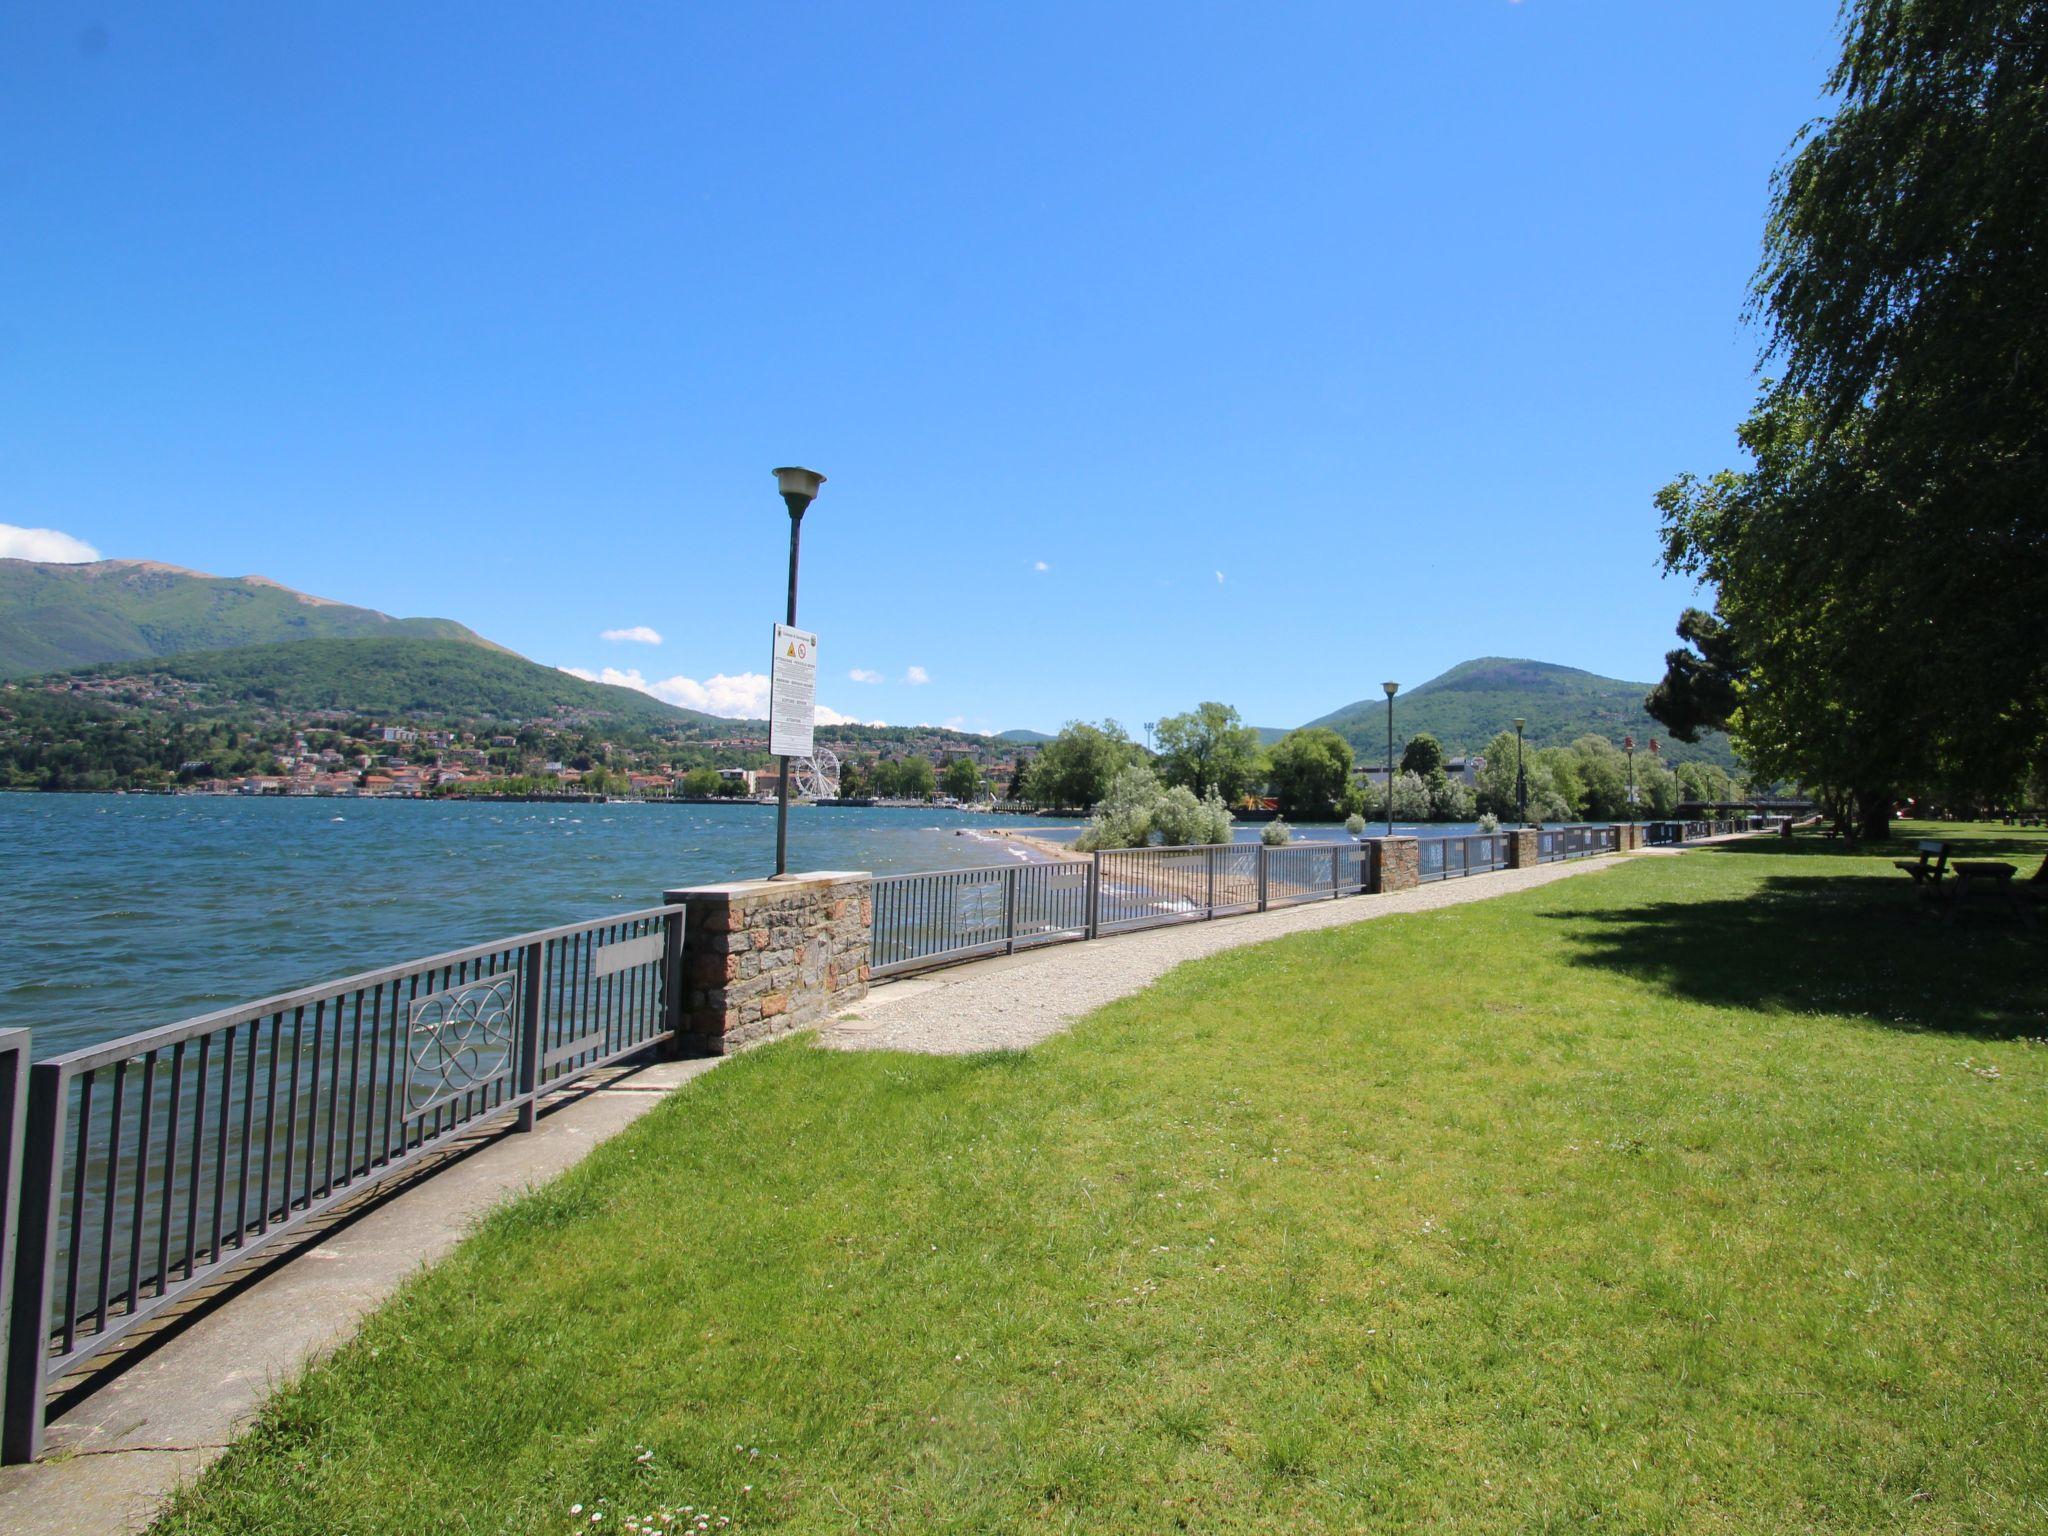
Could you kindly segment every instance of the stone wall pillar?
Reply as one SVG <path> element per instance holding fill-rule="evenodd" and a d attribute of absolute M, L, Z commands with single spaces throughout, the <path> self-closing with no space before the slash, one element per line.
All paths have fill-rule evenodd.
<path fill-rule="evenodd" d="M 1618 825 L 1617 851 L 1625 853 L 1634 851 L 1642 846 L 1642 829 L 1639 823 L 1623 823 Z"/>
<path fill-rule="evenodd" d="M 1508 868 L 1534 868 L 1540 863 L 1540 835 L 1536 828 L 1517 828 L 1506 831 L 1508 862 Z"/>
<path fill-rule="evenodd" d="M 865 872 L 826 871 L 671 890 L 664 894 L 665 903 L 685 903 L 681 1048 L 687 1052 L 721 1054 L 820 1022 L 837 1008 L 867 994 L 872 903 L 871 877 Z"/>
<path fill-rule="evenodd" d="M 1419 841 L 1413 837 L 1394 836 L 1371 839 L 1374 849 L 1373 868 L 1374 876 L 1373 889 L 1376 894 L 1412 889 L 1419 885 Z"/>

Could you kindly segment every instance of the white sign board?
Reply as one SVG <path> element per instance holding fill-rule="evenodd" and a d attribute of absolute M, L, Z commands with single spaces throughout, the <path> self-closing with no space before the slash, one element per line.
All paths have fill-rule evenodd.
<path fill-rule="evenodd" d="M 770 752 L 776 756 L 807 757 L 813 753 L 817 659 L 817 636 L 780 623 L 775 626 L 773 661 L 771 671 Z"/>

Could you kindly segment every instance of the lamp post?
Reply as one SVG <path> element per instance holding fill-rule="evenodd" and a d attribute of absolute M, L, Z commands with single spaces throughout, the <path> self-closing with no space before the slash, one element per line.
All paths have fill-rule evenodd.
<path fill-rule="evenodd" d="M 1522 824 L 1527 825 L 1527 788 L 1523 754 L 1523 737 L 1525 718 L 1517 717 L 1513 722 L 1516 733 L 1517 765 L 1516 786 L 1518 817 Z"/>
<path fill-rule="evenodd" d="M 1387 836 L 1393 836 L 1394 812 L 1393 727 L 1393 701 L 1399 686 L 1396 682 L 1389 681 L 1382 684 L 1387 700 L 1386 814 Z"/>
<path fill-rule="evenodd" d="M 1625 746 L 1628 762 L 1628 786 L 1627 790 L 1628 818 L 1631 825 L 1635 823 L 1636 790 L 1633 766 L 1634 741 L 1632 734 L 1625 735 Z"/>
<path fill-rule="evenodd" d="M 1156 723 L 1152 721 L 1143 722 L 1143 728 L 1146 734 L 1146 742 L 1148 754 L 1153 751 L 1153 739 Z"/>
<path fill-rule="evenodd" d="M 789 546 L 786 624 L 793 628 L 797 618 L 798 571 L 801 520 L 826 479 L 823 475 L 802 467 L 780 467 L 772 471 L 789 514 Z M 775 874 L 778 878 L 786 873 L 787 825 L 789 790 L 790 757 L 779 755 L 779 771 Z"/>

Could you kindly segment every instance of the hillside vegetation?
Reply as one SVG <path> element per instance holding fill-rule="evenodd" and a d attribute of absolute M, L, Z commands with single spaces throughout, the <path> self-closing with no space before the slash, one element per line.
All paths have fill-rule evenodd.
<path fill-rule="evenodd" d="M 574 717 L 651 727 L 708 721 L 711 717 L 674 706 L 632 689 L 587 681 L 507 652 L 453 639 L 391 639 L 310 640 L 165 657 L 146 664 L 115 663 L 84 670 L 79 677 L 167 678 L 188 686 L 196 704 L 259 706 L 300 714 L 326 710 L 424 721 L 519 720 Z"/>
<path fill-rule="evenodd" d="M 52 564 L 0 558 L 0 676 L 25 676 L 106 662 L 315 639 L 407 637 L 453 641 L 488 650 L 500 649 L 456 621 L 436 618 L 398 618 L 376 611 L 309 596 L 260 577 L 220 578 L 149 561 L 113 560 L 82 564 Z"/>
<path fill-rule="evenodd" d="M 1618 742 L 1632 733 L 1642 751 L 1652 736 L 1659 737 L 1666 763 L 1702 761 L 1733 769 L 1737 760 L 1727 735 L 1712 731 L 1693 744 L 1671 741 L 1668 730 L 1644 712 L 1644 700 L 1652 685 L 1608 678 L 1575 668 L 1531 660 L 1489 657 L 1465 662 L 1396 697 L 1395 724 L 1397 749 L 1420 732 L 1433 735 L 1453 757 L 1484 751 L 1489 741 L 1519 716 L 1527 720 L 1525 739 L 1530 748 L 1562 747 L 1589 733 Z M 1338 731 L 1368 760 L 1377 761 L 1386 749 L 1386 703 L 1383 696 L 1357 701 L 1309 723 Z"/>

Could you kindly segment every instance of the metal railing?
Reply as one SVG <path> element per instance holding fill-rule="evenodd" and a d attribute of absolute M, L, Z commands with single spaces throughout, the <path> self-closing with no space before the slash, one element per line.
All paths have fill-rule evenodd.
<path fill-rule="evenodd" d="M 873 883 L 869 973 L 875 977 L 1020 948 L 1364 893 L 1373 885 L 1371 844 L 1336 843 L 1232 844 L 1103 850 L 1083 859 L 878 877 Z"/>
<path fill-rule="evenodd" d="M 1418 874 L 1421 881 L 1432 881 L 1493 871 L 1508 867 L 1508 836 L 1496 833 L 1418 840 Z"/>
<path fill-rule="evenodd" d="M 1764 830 L 1778 824 L 1783 818 L 1758 815 L 1744 818 L 1705 820 L 1653 822 L 1645 825 L 1645 843 L 1650 846 L 1669 846 L 1742 832 Z"/>
<path fill-rule="evenodd" d="M 672 905 L 535 932 L 272 997 L 36 1062 L 29 1070 L 6 1398 L 5 1459 L 31 1460 L 39 1448 L 50 1390 L 195 1291 L 368 1188 L 416 1166 L 486 1119 L 511 1113 L 519 1130 L 532 1129 L 538 1099 L 675 1032 L 680 1016 L 683 906 Z"/>
<path fill-rule="evenodd" d="M 960 959 L 995 953 L 1013 953 L 1021 946 L 1084 936 L 1089 919 L 1091 866 L 1074 861 L 880 877 L 873 881 L 870 973 L 879 976 L 938 959 Z"/>

